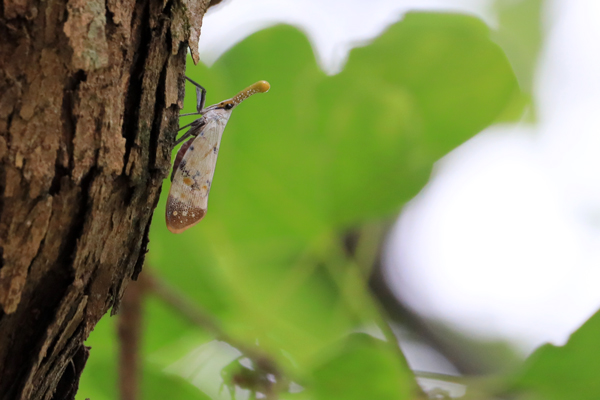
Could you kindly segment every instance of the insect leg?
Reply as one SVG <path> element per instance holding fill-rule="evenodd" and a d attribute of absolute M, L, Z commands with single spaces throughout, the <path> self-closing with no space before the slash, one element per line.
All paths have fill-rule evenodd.
<path fill-rule="evenodd" d="M 194 122 L 190 123 L 184 126 L 179 128 L 178 131 L 178 132 L 192 125 Z"/>
<path fill-rule="evenodd" d="M 178 145 L 180 143 L 192 135 L 191 130 L 190 128 L 190 131 L 186 132 L 180 139 L 175 142 L 174 146 Z M 193 122 L 188 124 L 178 129 L 178 132 L 193 125 L 195 121 Z"/>
<path fill-rule="evenodd" d="M 188 131 L 175 142 L 174 146 L 176 146 L 184 141 L 189 137 L 193 135 Z"/>
<path fill-rule="evenodd" d="M 204 127 L 205 123 L 204 117 L 202 117 L 198 119 L 187 125 L 183 127 L 178 130 L 179 131 L 186 128 L 187 127 L 191 126 L 191 128 L 182 136 L 175 142 L 174 146 L 175 146 L 181 143 L 191 136 L 196 136 L 201 132 Z"/>
<path fill-rule="evenodd" d="M 186 79 L 196 86 L 197 102 L 197 113 L 201 113 L 201 112 L 204 108 L 206 96 L 206 89 L 202 86 L 186 76 Z"/>

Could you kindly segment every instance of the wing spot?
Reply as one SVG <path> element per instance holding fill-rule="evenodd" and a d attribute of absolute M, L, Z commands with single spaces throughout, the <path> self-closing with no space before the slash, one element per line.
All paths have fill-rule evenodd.
<path fill-rule="evenodd" d="M 173 215 L 176 216 L 178 215 L 178 212 L 177 211 L 173 211 Z"/>
<path fill-rule="evenodd" d="M 194 180 L 188 177 L 185 177 L 183 180 L 184 183 L 188 186 L 189 186 L 193 185 L 194 181 Z"/>
<path fill-rule="evenodd" d="M 187 211 L 183 211 L 182 214 L 184 217 L 187 216 L 188 212 Z"/>

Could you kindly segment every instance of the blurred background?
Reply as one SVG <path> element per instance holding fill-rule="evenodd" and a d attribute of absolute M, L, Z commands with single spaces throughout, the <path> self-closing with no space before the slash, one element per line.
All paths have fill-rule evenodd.
<path fill-rule="evenodd" d="M 150 250 L 137 311 L 143 329 L 138 357 L 142 367 L 141 398 L 343 398 L 520 398 L 572 398 L 600 398 L 597 378 L 600 324 L 593 315 L 600 306 L 600 156 L 600 24 L 600 2 L 593 0 L 405 0 L 226 0 L 206 13 L 200 42 L 201 66 L 188 62 L 187 75 L 208 89 L 207 105 L 228 98 L 258 79 L 270 81 L 271 92 L 254 96 L 234 111 L 224 135 L 206 217 L 200 224 L 178 236 L 168 232 L 163 221 L 168 182 L 152 223 Z M 118 398 L 126 326 L 105 317 L 88 340 L 92 348 L 78 398 Z M 185 112 L 193 111 L 195 102 L 193 86 L 187 85 Z M 493 386 L 481 381 L 481 376 L 496 377 Z"/>

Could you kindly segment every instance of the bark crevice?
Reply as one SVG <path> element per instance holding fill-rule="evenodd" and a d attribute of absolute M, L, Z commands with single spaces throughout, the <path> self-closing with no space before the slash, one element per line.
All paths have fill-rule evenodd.
<path fill-rule="evenodd" d="M 148 55 L 148 50 L 147 46 L 143 46 L 139 51 L 134 54 L 129 73 L 129 83 L 125 103 L 122 133 L 126 141 L 123 163 L 122 175 L 127 176 L 126 169 L 129 164 L 129 160 L 132 148 L 138 135 L 139 107 L 142 96 L 142 85 L 144 73 L 144 69 Z M 132 20 L 132 30 L 138 36 L 138 40 L 143 43 L 148 43 L 151 37 L 149 18 L 149 4 L 141 1 L 137 1 Z"/>

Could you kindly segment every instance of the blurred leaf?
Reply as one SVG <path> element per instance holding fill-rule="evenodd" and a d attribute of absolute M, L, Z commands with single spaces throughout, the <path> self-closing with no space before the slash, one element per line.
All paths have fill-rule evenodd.
<path fill-rule="evenodd" d="M 341 351 L 326 363 L 314 371 L 314 391 L 316 399 L 333 400 L 338 399 L 342 400 L 387 399 L 394 400 L 411 399 L 410 387 L 412 378 L 410 374 L 399 361 L 397 355 L 391 352 L 385 343 L 366 334 L 352 334 L 347 338 Z"/>
<path fill-rule="evenodd" d="M 144 329 L 141 339 L 140 355 L 144 369 L 140 382 L 140 389 L 144 394 L 143 399 L 182 398 L 207 398 L 182 378 L 165 376 L 162 370 L 191 351 L 204 341 L 208 340 L 208 337 L 171 309 L 155 299 L 147 298 L 144 303 L 143 319 Z M 85 344 L 91 347 L 90 355 L 81 378 L 77 399 L 91 398 L 95 400 L 116 399 L 119 381 L 118 370 L 118 360 L 119 344 L 117 332 L 118 316 L 112 317 L 105 315 L 96 326 Z M 172 393 L 168 396 L 160 397 L 161 393 Z M 187 395 L 196 393 L 195 397 Z"/>
<path fill-rule="evenodd" d="M 330 346 L 357 326 L 382 322 L 357 263 L 342 250 L 341 231 L 394 216 L 426 183 L 433 165 L 439 158 L 494 121 L 519 92 L 513 72 L 501 49 L 491 40 L 488 28 L 477 19 L 456 14 L 412 14 L 393 26 L 369 46 L 352 51 L 345 71 L 331 78 L 319 70 L 305 35 L 290 26 L 277 26 L 252 35 L 223 56 L 212 68 L 190 66 L 186 74 L 207 88 L 209 104 L 231 97 L 239 90 L 262 78 L 271 82 L 271 92 L 254 96 L 234 111 L 223 138 L 207 216 L 199 225 L 177 236 L 165 229 L 164 212 L 167 183 L 152 226 L 149 262 L 169 282 L 217 317 L 227 334 L 251 344 L 257 343 L 287 372 L 300 381 L 313 376 L 313 368 Z M 374 351 L 357 348 L 357 354 L 390 363 L 377 349 L 382 345 L 399 364 L 401 356 L 390 343 L 380 342 Z M 195 103 L 193 88 L 188 84 L 185 112 L 192 111 Z M 399 391 L 409 390 L 404 381 L 398 381 Z M 148 339 L 159 344 L 156 336 Z"/>
<path fill-rule="evenodd" d="M 144 380 L 143 389 L 140 398 L 146 400 L 162 400 L 166 399 L 173 400 L 205 400 L 211 398 L 182 378 L 174 375 L 166 374 L 161 370 L 150 364 L 145 364 L 144 373 Z"/>
<path fill-rule="evenodd" d="M 236 359 L 222 369 L 221 374 L 223 381 L 223 385 L 228 391 L 233 398 L 237 388 L 251 391 L 254 395 L 258 393 L 264 394 L 273 392 L 274 382 L 269 379 L 268 373 L 256 367 L 256 365 L 246 359 L 248 367 L 242 363 L 242 359 Z"/>
<path fill-rule="evenodd" d="M 80 379 L 78 391 L 76 395 L 76 399 L 84 400 L 88 398 L 96 400 L 112 400 L 118 397 L 117 391 L 118 379 L 117 359 L 118 355 L 118 344 L 116 332 L 116 325 L 117 318 L 112 318 L 108 315 L 105 315 L 94 328 L 85 344 L 91 347 L 90 354 Z"/>
<path fill-rule="evenodd" d="M 195 326 L 174 310 L 166 305 L 158 299 L 151 296 L 147 296 L 144 301 L 144 330 L 142 339 L 144 356 L 153 355 L 157 360 L 156 353 L 163 352 L 162 358 L 165 367 L 169 362 L 173 362 L 193 348 L 209 339 L 208 335 Z M 165 347 L 169 349 L 169 354 L 164 354 Z M 192 342 L 191 338 L 196 338 Z"/>
<path fill-rule="evenodd" d="M 330 79 L 320 88 L 319 95 L 323 135 L 331 138 L 328 155 L 332 177 L 329 187 L 334 197 L 332 210 L 335 220 L 345 224 L 354 224 L 368 216 L 390 215 L 398 210 L 400 205 L 416 195 L 426 182 L 435 161 L 491 123 L 505 107 L 518 90 L 514 75 L 502 50 L 490 40 L 488 27 L 477 19 L 463 15 L 409 13 L 369 46 L 352 51 L 346 68 L 342 73 Z"/>
<path fill-rule="evenodd" d="M 502 46 L 514 70 L 519 83 L 522 90 L 528 93 L 532 93 L 534 74 L 542 44 L 542 14 L 543 0 L 495 0 L 494 7 L 498 16 L 499 27 L 493 34 L 494 40 Z"/>
<path fill-rule="evenodd" d="M 539 398 L 546 400 L 595 400 L 600 398 L 600 357 L 600 312 L 596 312 L 584 325 L 571 335 L 570 339 L 564 346 L 544 345 L 537 349 L 527 360 L 522 373 L 514 386 L 516 390 L 527 393 L 532 392 L 540 396 Z"/>
<path fill-rule="evenodd" d="M 171 364 L 166 370 L 170 374 L 177 375 L 184 378 L 213 399 L 220 399 L 227 400 L 231 398 L 231 394 L 235 388 L 226 380 L 228 367 L 239 359 L 241 355 L 239 350 L 224 342 L 214 340 L 200 345 L 176 362 Z"/>
<path fill-rule="evenodd" d="M 502 114 L 496 119 L 500 121 L 517 121 L 523 118 L 523 110 L 527 107 L 528 112 L 525 116 L 528 120 L 535 121 L 535 107 L 531 107 L 534 100 L 533 95 L 534 74 L 537 67 L 538 59 L 541 50 L 543 33 L 542 24 L 542 8 L 545 0 L 495 0 L 494 6 L 498 19 L 498 28 L 492 32 L 492 39 L 499 44 L 505 52 L 514 71 L 522 91 L 516 94 Z"/>

